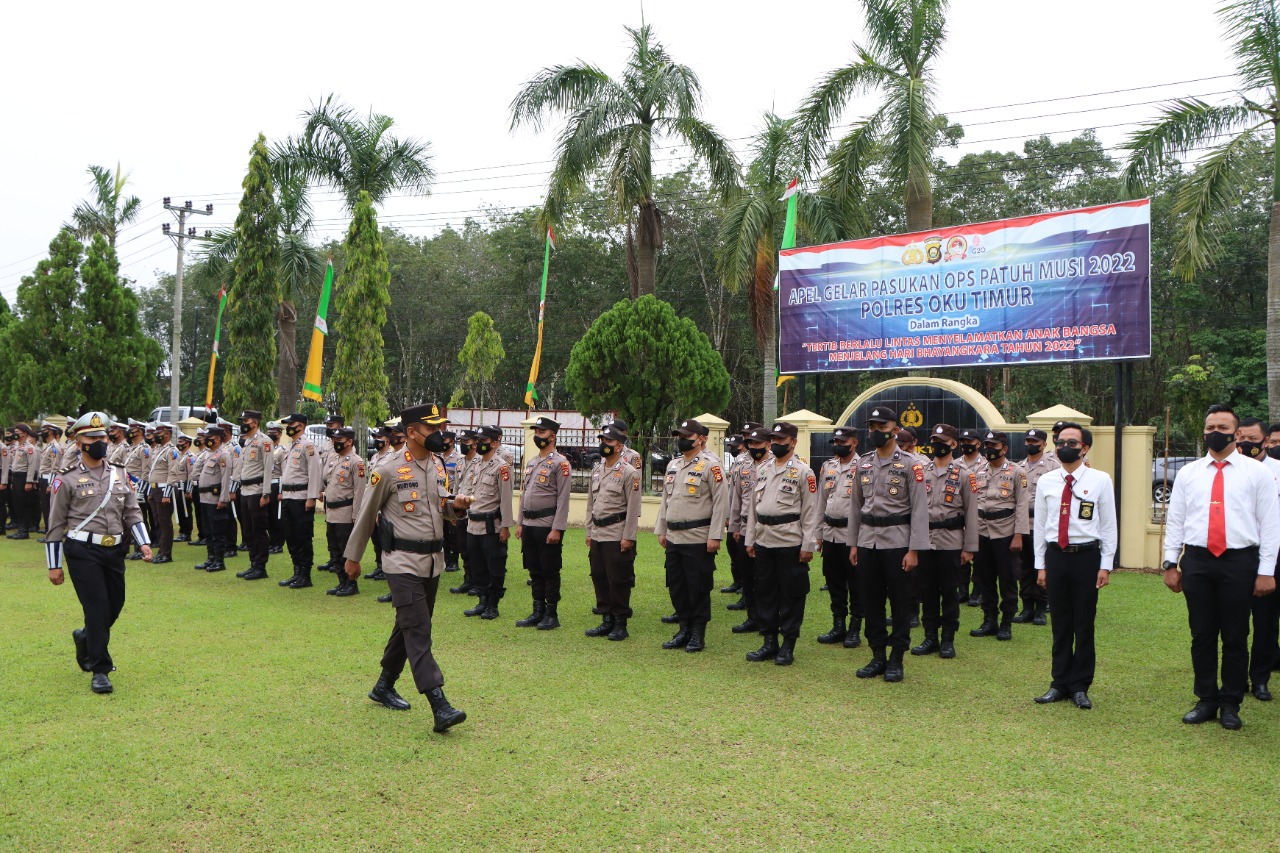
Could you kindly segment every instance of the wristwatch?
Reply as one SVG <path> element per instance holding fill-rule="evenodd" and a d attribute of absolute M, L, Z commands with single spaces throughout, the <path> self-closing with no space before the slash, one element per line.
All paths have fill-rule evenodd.
<path fill-rule="evenodd" d="M 1165 560 L 1162 565 L 1163 570 L 1167 571 L 1177 569 L 1178 565 L 1176 562 Z"/>

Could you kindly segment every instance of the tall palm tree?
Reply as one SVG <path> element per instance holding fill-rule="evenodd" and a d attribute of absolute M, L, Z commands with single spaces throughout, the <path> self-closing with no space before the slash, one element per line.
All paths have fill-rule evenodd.
<path fill-rule="evenodd" d="M 688 66 L 676 63 L 655 39 L 650 26 L 644 23 L 639 29 L 626 28 L 631 40 L 631 52 L 621 77 L 616 79 L 590 64 L 548 66 L 527 81 L 510 105 L 512 131 L 527 123 L 540 130 L 545 115 L 563 113 L 568 119 L 557 143 L 556 158 L 542 213 L 543 224 L 558 224 L 571 197 L 583 190 L 596 170 L 604 170 L 616 216 L 626 223 L 628 267 L 632 298 L 655 292 L 657 253 L 662 247 L 662 215 L 654 196 L 653 151 L 656 138 L 680 140 L 708 166 L 711 188 L 726 199 L 737 184 L 739 165 L 726 140 L 699 116 L 702 94 L 699 79 Z"/>
<path fill-rule="evenodd" d="M 1130 194 L 1139 196 L 1168 161 L 1207 144 L 1210 148 L 1181 189 L 1175 204 L 1184 226 L 1175 250 L 1175 269 L 1189 280 L 1211 265 L 1219 243 L 1217 229 L 1225 220 L 1221 215 L 1236 205 L 1245 192 L 1243 162 L 1251 151 L 1270 142 L 1274 159 L 1268 252 L 1266 361 L 1270 421 L 1280 420 L 1280 11 L 1277 0 L 1239 0 L 1218 11 L 1227 35 L 1231 39 L 1241 85 L 1238 102 L 1217 107 L 1197 99 L 1176 100 L 1167 106 L 1160 118 L 1137 131 L 1126 144 L 1130 154 L 1123 177 Z"/>
<path fill-rule="evenodd" d="M 729 205 L 721 224 L 718 271 L 729 290 L 747 293 L 750 316 L 763 363 L 763 421 L 770 422 L 776 417 L 776 362 L 777 344 L 775 279 L 778 268 L 778 250 L 785 221 L 786 203 L 779 200 L 800 166 L 800 153 L 796 144 L 793 119 L 782 119 L 771 113 L 765 113 L 763 126 L 752 143 L 753 159 L 747 170 L 746 188 Z M 837 211 L 829 200 L 819 195 L 800 193 L 797 204 L 797 230 L 811 242 L 826 242 L 837 239 Z"/>
<path fill-rule="evenodd" d="M 75 232 L 78 239 L 88 241 L 96 234 L 102 234 L 107 240 L 110 247 L 115 248 L 119 230 L 125 225 L 137 219 L 141 203 L 137 196 L 124 196 L 124 190 L 130 175 L 122 172 L 119 162 L 114 174 L 105 167 L 90 165 L 87 170 L 92 178 L 90 185 L 93 190 L 93 199 L 80 202 L 73 211 L 70 222 L 63 226 Z"/>
<path fill-rule="evenodd" d="M 801 162 L 809 174 L 821 167 L 833 129 L 852 96 L 876 92 L 884 95 L 881 103 L 869 116 L 855 124 L 830 152 L 823 177 L 824 191 L 839 205 L 848 230 L 866 227 L 859 209 L 870 164 L 883 164 L 888 181 L 903 189 L 907 229 L 913 231 L 932 228 L 932 182 L 935 148 L 939 141 L 940 125 L 934 106 L 936 84 L 932 65 L 940 53 L 945 37 L 947 0 L 862 0 L 866 15 L 867 45 L 853 44 L 857 60 L 825 76 L 804 101 L 797 117 Z"/>

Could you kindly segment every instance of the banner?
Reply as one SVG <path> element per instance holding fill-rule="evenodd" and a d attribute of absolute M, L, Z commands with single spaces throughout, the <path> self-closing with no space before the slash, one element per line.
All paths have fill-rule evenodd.
<path fill-rule="evenodd" d="M 334 271 L 331 256 L 328 260 L 309 351 L 309 357 L 304 377 L 303 398 L 319 402 L 323 402 L 322 371 L 324 342 L 328 332 L 326 319 L 334 278 Z"/>
<path fill-rule="evenodd" d="M 206 397 L 205 408 L 212 408 L 216 367 L 219 355 L 219 348 L 221 321 L 227 300 L 227 293 L 225 285 L 218 293 L 219 305 L 215 327 Z"/>
<path fill-rule="evenodd" d="M 527 408 L 532 409 L 538 399 L 536 384 L 539 377 L 545 319 L 545 309 L 550 255 L 555 246 L 553 230 L 548 226 L 544 251 L 544 261 L 542 274 L 537 327 L 537 342 L 528 380 L 524 400 Z"/>
<path fill-rule="evenodd" d="M 779 369 L 782 373 L 1002 365 L 1150 357 L 1151 350 L 1150 275 L 1150 202 L 1136 201 L 921 232 L 785 250 L 780 253 L 779 298 Z"/>

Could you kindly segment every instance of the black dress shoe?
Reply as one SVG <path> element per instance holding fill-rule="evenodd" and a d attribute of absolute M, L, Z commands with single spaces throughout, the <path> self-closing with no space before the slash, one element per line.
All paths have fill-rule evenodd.
<path fill-rule="evenodd" d="M 284 550 L 282 546 L 272 546 L 274 547 L 269 547 L 268 552 L 270 554 L 282 554 Z"/>
<path fill-rule="evenodd" d="M 445 571 L 448 572 L 457 572 L 460 568 L 456 562 L 451 564 L 447 564 Z"/>
<path fill-rule="evenodd" d="M 981 595 L 975 593 L 969 596 L 967 603 L 968 607 L 980 607 L 982 603 Z"/>
<path fill-rule="evenodd" d="M 747 606 L 744 598 L 739 598 L 739 600 L 726 606 L 726 609 L 732 611 L 739 611 L 746 610 Z"/>
<path fill-rule="evenodd" d="M 364 579 L 381 581 L 386 580 L 386 576 L 382 568 L 378 567 L 372 572 L 364 574 Z"/>
<path fill-rule="evenodd" d="M 735 583 L 720 589 L 720 592 L 724 594 L 735 594 L 740 593 L 742 588 L 741 584 Z"/>
<path fill-rule="evenodd" d="M 1183 722 L 1189 724 L 1200 724 L 1215 719 L 1218 713 L 1218 704 L 1210 701 L 1199 701 L 1192 710 L 1182 717 Z"/>
<path fill-rule="evenodd" d="M 224 563 L 219 560 L 215 562 L 212 562 L 206 567 L 205 572 L 211 573 L 225 571 L 226 567 Z"/>
<path fill-rule="evenodd" d="M 469 582 L 465 582 L 458 586 L 449 588 L 449 592 L 452 594 L 469 594 L 473 588 Z"/>
<path fill-rule="evenodd" d="M 252 566 L 251 568 L 236 573 L 236 577 L 242 579 L 252 570 Z"/>
<path fill-rule="evenodd" d="M 1065 692 L 1055 687 L 1050 687 L 1044 694 L 1035 698 L 1034 701 L 1038 704 L 1047 704 L 1059 702 L 1067 698 Z"/>
<path fill-rule="evenodd" d="M 380 603 L 390 603 L 392 600 L 392 595 L 389 593 L 378 597 L 377 600 Z"/>
<path fill-rule="evenodd" d="M 95 673 L 92 678 L 91 685 L 91 689 L 94 693 L 101 694 L 108 694 L 113 692 L 113 687 L 107 674 L 103 673 Z"/>
<path fill-rule="evenodd" d="M 411 709 L 410 704 L 395 691 L 393 683 L 388 683 L 385 678 L 380 678 L 368 695 L 370 699 L 391 710 L 403 711 Z"/>
<path fill-rule="evenodd" d="M 1255 682 L 1252 691 L 1252 695 L 1259 701 L 1272 701 L 1272 695 L 1269 690 L 1268 682 Z"/>
<path fill-rule="evenodd" d="M 1092 702 L 1085 691 L 1078 691 L 1073 694 L 1072 698 L 1078 708 L 1082 710 L 1087 710 L 1092 709 Z"/>
<path fill-rule="evenodd" d="M 188 541 L 188 545 L 193 546 L 205 547 L 209 543 L 202 537 L 193 541 Z"/>
<path fill-rule="evenodd" d="M 1235 704 L 1222 703 L 1220 707 L 1220 721 L 1222 728 L 1229 730 L 1237 730 L 1241 729 L 1243 724 L 1239 716 L 1238 708 Z"/>
<path fill-rule="evenodd" d="M 164 556 L 154 557 L 151 561 L 153 565 L 160 564 L 165 564 L 173 562 L 172 557 L 168 555 L 162 555 Z"/>
<path fill-rule="evenodd" d="M 85 633 L 83 627 L 72 631 L 73 642 L 75 647 L 75 655 L 78 666 L 85 672 L 90 672 L 87 660 L 87 643 L 85 639 Z"/>
<path fill-rule="evenodd" d="M 141 551 L 134 551 L 127 555 L 125 559 L 131 561 L 137 561 L 143 558 Z"/>

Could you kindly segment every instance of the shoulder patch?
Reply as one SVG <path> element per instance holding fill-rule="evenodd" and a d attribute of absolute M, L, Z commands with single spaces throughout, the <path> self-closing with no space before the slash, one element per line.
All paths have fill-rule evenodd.
<path fill-rule="evenodd" d="M 976 474 L 969 472 L 968 477 L 972 493 L 979 493 L 979 486 Z"/>
<path fill-rule="evenodd" d="M 407 449 L 403 454 L 405 461 L 412 461 L 412 455 Z"/>
<path fill-rule="evenodd" d="M 817 489 L 817 483 L 815 475 L 810 473 L 807 478 L 808 486 L 810 493 L 816 493 Z"/>
<path fill-rule="evenodd" d="M 715 482 L 720 483 L 723 479 L 723 475 L 721 467 L 718 465 L 712 465 L 712 472 Z"/>
<path fill-rule="evenodd" d="M 510 481 L 510 470 L 509 466 L 504 464 L 500 468 L 501 479 L 504 481 Z"/>
<path fill-rule="evenodd" d="M 219 462 L 221 467 L 226 467 L 227 462 L 225 456 L 219 456 Z"/>
<path fill-rule="evenodd" d="M 1020 480 L 1021 478 L 1021 487 L 1025 489 L 1028 487 L 1028 483 L 1027 478 L 1025 474 L 1022 474 Z"/>
<path fill-rule="evenodd" d="M 569 461 L 564 461 L 560 463 L 560 469 L 562 476 L 567 477 L 571 475 L 571 467 Z"/>
<path fill-rule="evenodd" d="M 924 482 L 924 475 L 923 466 L 918 463 L 911 466 L 917 482 Z"/>
<path fill-rule="evenodd" d="M 142 451 L 144 458 L 149 458 L 150 454 L 150 449 L 144 446 L 142 449 Z"/>
<path fill-rule="evenodd" d="M 365 464 L 362 460 L 357 463 L 357 476 L 363 478 L 365 475 Z"/>
<path fill-rule="evenodd" d="M 263 447 L 265 452 L 270 452 L 272 449 L 272 443 L 270 439 L 263 439 Z"/>
<path fill-rule="evenodd" d="M 50 491 L 51 495 L 56 494 L 60 487 L 62 482 L 61 478 L 57 478 L 52 481 L 50 487 Z"/>
<path fill-rule="evenodd" d="M 637 454 L 633 459 L 633 464 L 636 469 L 641 469 L 643 464 L 641 457 Z"/>
<path fill-rule="evenodd" d="M 313 444 L 308 444 L 307 447 L 308 456 L 315 456 L 315 448 Z"/>
<path fill-rule="evenodd" d="M 370 480 L 370 484 L 375 486 L 381 481 L 381 477 L 379 473 L 375 471 L 372 475 Z"/>
<path fill-rule="evenodd" d="M 179 452 L 175 447 L 171 452 L 173 461 L 179 459 Z"/>

